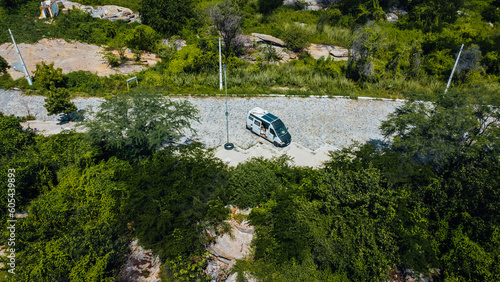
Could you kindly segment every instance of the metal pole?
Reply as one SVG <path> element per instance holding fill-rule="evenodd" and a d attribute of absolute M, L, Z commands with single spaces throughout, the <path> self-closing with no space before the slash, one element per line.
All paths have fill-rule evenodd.
<path fill-rule="evenodd" d="M 221 39 L 219 36 L 219 65 L 220 81 L 220 90 L 224 89 L 223 88 L 222 73 L 221 53 Z"/>
<path fill-rule="evenodd" d="M 226 65 L 224 65 L 224 75 L 225 85 L 226 101 L 226 111 L 225 113 L 226 117 L 227 133 L 227 143 L 229 143 L 228 126 L 228 111 L 227 98 L 228 100 L 227 91 L 227 82 L 226 69 Z"/>
<path fill-rule="evenodd" d="M 461 47 L 458 55 L 453 68 L 447 84 L 446 88 L 444 92 L 444 94 L 446 94 L 451 83 L 453 75 L 457 66 L 462 50 L 464 46 L 464 44 L 463 43 Z"/>
<path fill-rule="evenodd" d="M 25 74 L 28 81 L 29 85 L 32 85 L 32 82 L 26 66 L 19 50 L 15 41 L 12 33 L 10 29 L 8 29 L 10 35 L 19 57 L 22 65 L 24 69 Z"/>

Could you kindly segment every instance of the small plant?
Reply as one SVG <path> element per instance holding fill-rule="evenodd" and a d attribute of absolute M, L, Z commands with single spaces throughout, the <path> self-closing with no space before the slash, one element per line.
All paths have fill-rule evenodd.
<path fill-rule="evenodd" d="M 36 118 L 33 114 L 29 114 L 23 117 L 21 118 L 25 121 L 36 120 Z"/>
<path fill-rule="evenodd" d="M 108 53 L 105 53 L 104 57 L 108 62 L 109 66 L 114 67 L 119 67 L 121 65 L 121 61 L 120 60 L 117 56 L 110 52 L 106 52 Z"/>
<path fill-rule="evenodd" d="M 134 61 L 136 62 L 140 62 L 141 60 L 142 54 L 140 50 L 134 50 Z"/>
<path fill-rule="evenodd" d="M 281 60 L 281 56 L 277 51 L 276 49 L 269 45 L 268 45 L 262 49 L 264 56 L 265 60 L 269 63 L 270 62 L 276 62 L 280 60 Z"/>
<path fill-rule="evenodd" d="M 234 215 L 233 213 L 233 218 L 238 224 L 242 224 L 244 220 L 245 221 L 248 217 L 248 215 L 243 214 L 239 213 L 235 213 Z"/>

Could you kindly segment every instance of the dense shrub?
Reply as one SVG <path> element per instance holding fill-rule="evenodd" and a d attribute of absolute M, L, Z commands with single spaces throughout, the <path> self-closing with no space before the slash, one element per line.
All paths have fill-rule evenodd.
<path fill-rule="evenodd" d="M 34 76 L 34 80 L 33 84 L 36 89 L 41 90 L 51 90 L 57 88 L 64 87 L 64 81 L 61 68 L 54 68 L 54 63 L 48 64 L 42 61 L 41 64 L 36 64 L 36 70 L 33 72 Z"/>
<path fill-rule="evenodd" d="M 300 51 L 305 48 L 310 44 L 308 39 L 309 35 L 305 29 L 298 25 L 290 25 L 285 27 L 285 29 L 281 36 L 282 39 L 285 43 L 288 49 L 296 52 Z"/>

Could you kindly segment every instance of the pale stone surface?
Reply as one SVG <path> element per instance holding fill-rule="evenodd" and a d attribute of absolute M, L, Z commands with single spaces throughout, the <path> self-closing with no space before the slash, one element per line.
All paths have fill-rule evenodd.
<path fill-rule="evenodd" d="M 215 243 L 210 245 L 207 249 L 214 255 L 219 259 L 230 261 L 234 259 L 241 259 L 249 255 L 250 251 L 250 244 L 254 234 L 250 234 L 241 232 L 232 225 L 231 233 L 232 231 L 233 239 L 229 234 L 225 234 L 221 236 L 217 237 Z"/>
<path fill-rule="evenodd" d="M 313 43 L 306 49 L 309 54 L 314 58 L 316 59 L 320 59 L 322 57 L 325 59 L 329 57 L 330 53 L 330 50 L 333 50 L 333 46 L 324 44 L 315 44 Z"/>
<path fill-rule="evenodd" d="M 398 17 L 396 14 L 392 13 L 387 13 L 386 15 L 387 21 L 392 22 L 397 22 L 399 18 Z"/>
<path fill-rule="evenodd" d="M 329 52 L 331 55 L 337 58 L 348 57 L 349 53 L 348 49 L 338 48 L 336 49 L 334 49 Z"/>
<path fill-rule="evenodd" d="M 68 42 L 62 39 L 43 39 L 35 44 L 26 44 L 24 43 L 18 44 L 22 57 L 31 76 L 36 69 L 36 65 L 43 61 L 47 64 L 54 63 L 54 68 L 61 68 L 63 73 L 67 73 L 82 70 L 91 72 L 101 76 L 117 74 L 127 74 L 141 71 L 146 66 L 133 64 L 125 64 L 117 68 L 111 68 L 102 56 L 105 52 L 104 47 L 74 41 Z M 12 43 L 5 43 L 0 46 L 0 55 L 11 65 L 19 61 L 19 57 Z M 17 71 L 11 67 L 8 71 L 14 80 L 25 76 L 23 72 Z"/>
<path fill-rule="evenodd" d="M 281 47 L 285 47 L 285 43 L 280 39 L 277 38 L 270 35 L 256 33 L 252 33 L 252 35 L 264 41 L 269 42 L 272 44 L 273 44 L 277 45 Z"/>
<path fill-rule="evenodd" d="M 286 155 L 292 158 L 291 163 L 298 166 L 321 167 L 324 163 L 330 159 L 329 152 L 340 149 L 330 145 L 325 145 L 314 151 L 312 151 L 294 142 L 293 141 L 290 145 L 282 149 L 279 149 L 270 144 L 265 143 L 257 144 L 246 150 L 238 147 L 230 151 L 226 150 L 221 145 L 215 152 L 215 156 L 231 166 L 236 166 L 240 163 L 244 162 L 256 157 L 262 157 L 268 159 L 281 156 L 282 155 Z"/>
<path fill-rule="evenodd" d="M 140 246 L 138 244 L 138 240 L 136 239 L 130 243 L 131 254 L 128 257 L 127 261 L 120 272 L 119 281 L 153 282 L 160 282 L 161 280 L 159 277 L 161 263 L 159 257 L 151 252 L 151 250 L 145 250 Z"/>
<path fill-rule="evenodd" d="M 123 7 L 114 5 L 107 5 L 94 7 L 92 6 L 88 6 L 73 2 L 69 1 L 63 0 L 64 9 L 79 9 L 88 12 L 92 17 L 97 18 L 105 19 L 111 21 L 122 20 L 126 22 L 140 22 L 139 14 L 135 13 L 128 8 Z"/>

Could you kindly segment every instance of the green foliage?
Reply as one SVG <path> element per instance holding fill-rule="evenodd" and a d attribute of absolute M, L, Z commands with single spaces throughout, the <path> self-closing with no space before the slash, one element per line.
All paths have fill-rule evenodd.
<path fill-rule="evenodd" d="M 163 267 L 164 273 L 160 273 L 160 278 L 164 281 L 208 281 L 209 277 L 203 272 L 206 267 L 208 258 L 210 258 L 210 254 L 207 250 L 203 253 L 200 251 L 201 254 L 194 254 L 188 257 L 180 255 L 176 257 L 165 260 L 165 267 Z"/>
<path fill-rule="evenodd" d="M 310 269 L 323 270 L 307 273 L 316 277 L 349 277 L 354 281 L 381 279 L 387 275 L 389 266 L 393 262 L 396 249 L 394 237 L 390 229 L 392 219 L 395 215 L 394 211 L 395 203 L 392 191 L 385 187 L 379 171 L 372 168 L 356 170 L 334 170 L 303 173 L 301 177 L 293 179 L 287 176 L 288 184 L 274 192 L 262 207 L 253 209 L 249 220 L 256 226 L 255 251 L 255 261 L 277 263 L 280 275 L 289 276 L 281 269 L 288 269 L 292 265 L 310 265 Z"/>
<path fill-rule="evenodd" d="M 234 44 L 237 35 L 241 32 L 240 28 L 242 21 L 242 16 L 238 6 L 231 1 L 225 1 L 214 4 L 208 8 L 207 12 L 210 19 L 214 24 L 216 28 L 219 32 L 223 39 L 225 47 L 225 53 L 227 57 L 231 52 L 236 52 Z"/>
<path fill-rule="evenodd" d="M 457 73 L 457 77 L 463 81 L 464 81 L 470 77 L 475 73 L 481 72 L 483 69 L 480 64 L 482 58 L 480 49 L 477 45 L 473 45 L 463 51 L 457 65 L 456 71 Z"/>
<path fill-rule="evenodd" d="M 265 14 L 269 14 L 274 10 L 282 5 L 283 5 L 283 0 L 258 0 L 258 2 L 259 12 Z"/>
<path fill-rule="evenodd" d="M 282 35 L 281 36 L 282 39 L 285 43 L 288 49 L 289 49 L 296 52 L 300 51 L 305 48 L 309 45 L 309 41 L 308 39 L 309 35 L 305 29 L 298 25 L 290 25 L 286 27 Z"/>
<path fill-rule="evenodd" d="M 179 34 L 183 27 L 188 22 L 190 18 L 194 17 L 193 6 L 193 1 L 189 0 L 185 1 L 169 0 L 142 0 L 140 12 L 142 23 L 151 27 L 161 34 L 168 36 Z"/>
<path fill-rule="evenodd" d="M 262 204 L 266 202 L 274 191 L 279 188 L 281 184 L 278 178 L 273 171 L 273 167 L 277 164 L 260 159 L 254 159 L 252 160 L 238 165 L 231 175 L 228 186 L 229 191 L 232 193 L 231 202 L 242 208 L 254 207 Z"/>
<path fill-rule="evenodd" d="M 192 130 L 191 121 L 197 121 L 197 110 L 187 101 L 175 102 L 168 99 L 159 94 L 144 93 L 144 94 L 123 95 L 112 98 L 99 105 L 99 111 L 94 114 L 94 118 L 85 120 L 83 124 L 88 130 L 88 135 L 94 143 L 102 146 L 105 151 L 112 155 L 127 159 L 138 159 L 149 155 L 166 145 L 176 141 L 182 134 L 184 130 Z"/>
<path fill-rule="evenodd" d="M 49 91 L 48 98 L 46 98 L 44 106 L 49 114 L 47 115 L 52 115 L 65 114 L 68 121 L 72 120 L 71 119 L 71 114 L 76 112 L 77 108 L 75 104 L 70 101 L 70 92 L 66 89 L 54 89 L 53 91 Z"/>
<path fill-rule="evenodd" d="M 118 57 L 114 54 L 111 52 L 107 52 L 104 54 L 104 58 L 108 61 L 108 65 L 114 68 L 117 67 L 119 67 L 122 63 Z"/>
<path fill-rule="evenodd" d="M 127 169 L 127 163 L 112 159 L 94 166 L 83 169 L 76 167 L 67 167 L 60 176 L 60 183 L 51 191 L 39 197 L 31 203 L 28 210 L 29 216 L 20 223 L 17 251 L 19 256 L 17 261 L 19 269 L 16 274 L 17 280 L 61 280 L 66 279 L 92 281 L 112 281 L 117 270 L 124 263 L 123 256 L 127 250 L 127 240 L 123 235 L 126 225 L 122 223 L 118 214 L 124 194 L 123 185 L 118 179 L 120 172 Z"/>
<path fill-rule="evenodd" d="M 385 137 L 394 136 L 394 147 L 418 163 L 430 164 L 437 171 L 441 171 L 451 164 L 456 165 L 470 158 L 482 158 L 492 153 L 497 154 L 499 149 L 496 140 L 500 133 L 498 126 L 499 114 L 494 108 L 487 106 L 489 99 L 478 93 L 473 96 L 451 91 L 439 98 L 433 106 L 419 102 L 409 102 L 389 115 L 389 119 L 382 124 L 381 129 Z"/>
<path fill-rule="evenodd" d="M 380 75 L 380 67 L 381 65 L 375 55 L 382 50 L 385 49 L 386 35 L 383 30 L 382 31 L 378 25 L 370 24 L 357 30 L 355 34 L 355 38 L 352 45 L 352 56 L 350 57 L 347 74 L 351 78 L 355 80 L 370 81 L 376 81 Z"/>
<path fill-rule="evenodd" d="M 352 43 L 353 38 L 353 34 L 352 33 L 349 29 L 337 27 L 335 26 L 329 27 L 331 26 L 324 26 L 323 30 L 327 37 L 328 41 L 327 41 L 329 44 L 346 47 L 350 47 Z"/>
<path fill-rule="evenodd" d="M 169 73 L 176 74 L 184 72 L 189 73 L 196 73 L 205 72 L 209 70 L 215 70 L 218 66 L 218 57 L 216 53 L 208 51 L 204 51 L 196 47 L 191 45 L 192 46 L 187 46 L 180 50 L 176 52 L 172 59 L 168 64 L 168 68 L 167 70 Z"/>
<path fill-rule="evenodd" d="M 126 212 L 127 221 L 133 221 L 134 234 L 146 248 L 150 248 L 164 260 L 174 264 L 169 267 L 175 273 L 179 272 L 177 264 L 184 260 L 179 261 L 179 256 L 186 258 L 192 255 L 203 256 L 204 246 L 213 239 L 207 233 L 208 229 L 214 230 L 218 234 L 227 230 L 227 226 L 222 222 L 229 216 L 229 211 L 219 197 L 224 194 L 224 184 L 227 173 L 222 162 L 209 155 L 199 148 L 192 147 L 184 150 L 179 154 L 174 154 L 164 151 L 158 152 L 151 158 L 134 166 L 127 179 L 129 195 L 126 207 Z"/>
<path fill-rule="evenodd" d="M 23 130 L 19 122 L 18 118 L 12 115 L 11 116 L 7 116 L 0 112 L 0 140 L 1 144 L 0 149 L 0 155 L 2 157 L 11 155 L 19 151 L 22 151 L 25 147 L 33 142 L 33 138 L 34 136 L 32 132 L 28 130 Z"/>
<path fill-rule="evenodd" d="M 126 42 L 127 46 L 133 49 L 149 51 L 153 52 L 156 51 L 156 45 L 160 42 L 160 38 L 158 34 L 151 27 L 144 25 L 140 25 L 135 28 L 131 34 L 127 37 Z"/>
<path fill-rule="evenodd" d="M 408 1 L 409 15 L 409 19 L 412 23 L 412 24 L 424 29 L 431 30 L 437 29 L 447 23 L 453 23 L 457 19 L 458 15 L 457 11 L 461 9 L 465 1 L 461 0 L 444 1 L 433 1 L 419 0 L 417 1 Z"/>
<path fill-rule="evenodd" d="M 61 68 L 54 68 L 54 63 L 48 64 L 42 61 L 41 64 L 36 64 L 36 70 L 33 72 L 34 76 L 34 87 L 38 90 L 42 91 L 47 90 L 53 90 L 56 88 L 64 87 L 64 82 Z"/>
<path fill-rule="evenodd" d="M 10 67 L 10 66 L 4 58 L 0 56 L 0 72 L 1 74 L 5 74 Z"/>

